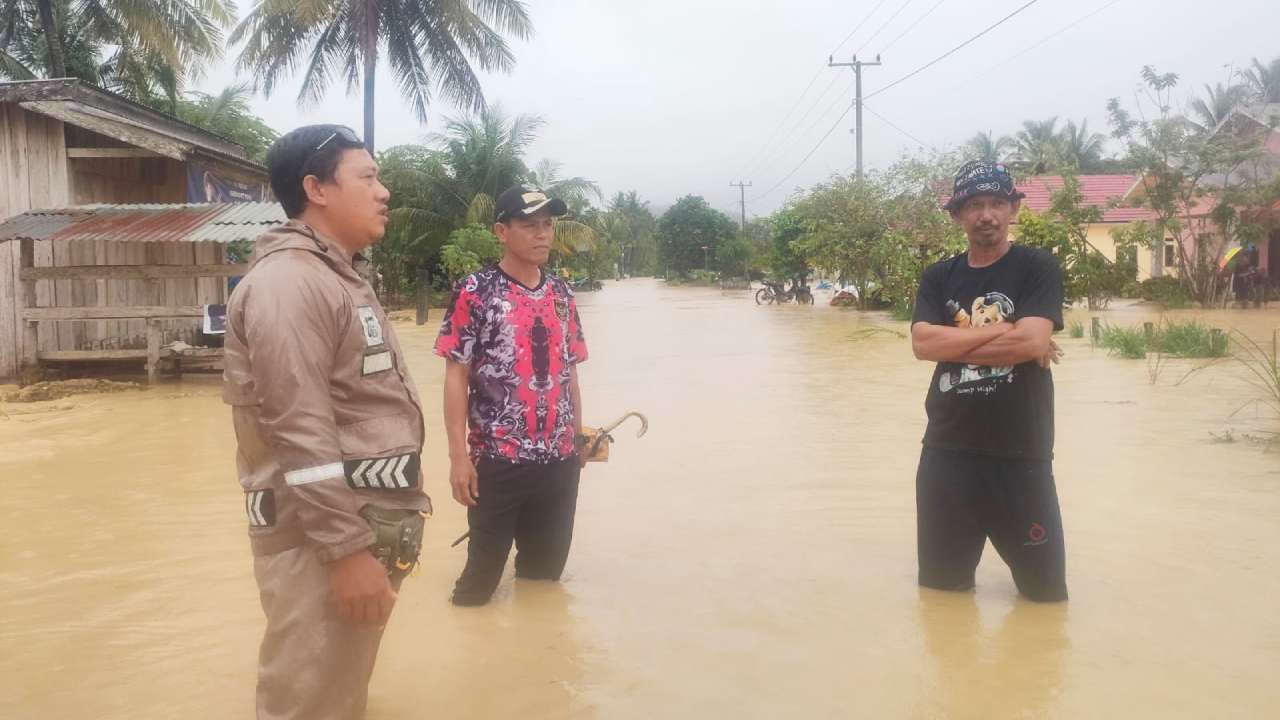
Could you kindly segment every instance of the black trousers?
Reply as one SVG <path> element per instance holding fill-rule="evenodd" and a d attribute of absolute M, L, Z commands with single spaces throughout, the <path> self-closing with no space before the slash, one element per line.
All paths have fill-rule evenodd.
<path fill-rule="evenodd" d="M 577 456 L 550 464 L 515 464 L 484 458 L 477 463 L 479 498 L 476 505 L 468 509 L 470 535 L 467 563 L 455 586 L 452 600 L 455 605 L 482 605 L 488 601 L 501 579 L 513 541 L 517 549 L 515 564 L 517 578 L 559 581 L 571 546 L 581 468 Z"/>
<path fill-rule="evenodd" d="M 917 524 L 919 585 L 942 590 L 967 590 L 973 588 L 975 571 L 988 538 L 1009 567 L 1019 592 L 1031 600 L 1048 602 L 1067 600 L 1064 534 L 1051 461 L 1013 460 L 927 447 L 923 450 L 917 476 Z"/>

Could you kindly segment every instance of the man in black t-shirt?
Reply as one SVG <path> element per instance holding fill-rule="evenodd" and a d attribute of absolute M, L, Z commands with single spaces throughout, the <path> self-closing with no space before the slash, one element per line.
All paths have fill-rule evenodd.
<path fill-rule="evenodd" d="M 1063 532 L 1052 468 L 1054 433 L 1052 365 L 1062 356 L 1050 335 L 1063 327 L 1063 288 L 1058 261 L 1046 251 L 1009 243 L 1009 225 L 1016 217 L 1022 196 L 1004 165 L 979 161 L 965 164 L 956 175 L 952 197 L 945 207 L 968 236 L 968 252 L 930 266 L 923 274 L 912 325 L 912 346 L 917 359 L 937 362 L 926 400 L 928 422 L 917 478 L 917 520 L 919 584 L 936 589 L 960 591 L 974 588 L 974 573 L 988 537 L 1010 568 L 1019 591 L 1034 601 L 1059 601 L 1067 599 Z"/>

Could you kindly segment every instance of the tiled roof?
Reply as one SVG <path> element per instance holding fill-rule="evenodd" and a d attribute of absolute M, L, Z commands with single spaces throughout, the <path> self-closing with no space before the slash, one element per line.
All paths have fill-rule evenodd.
<path fill-rule="evenodd" d="M 1103 223 L 1124 223 L 1140 220 L 1152 220 L 1156 216 L 1150 209 L 1135 207 L 1106 207 L 1110 202 L 1124 197 L 1139 179 L 1136 175 L 1123 174 L 1119 175 L 1077 175 L 1083 204 L 1104 207 Z M 1023 205 L 1033 211 L 1042 212 L 1051 207 L 1051 195 L 1063 188 L 1063 178 L 1059 176 L 1035 176 L 1025 178 L 1017 182 L 1017 189 L 1026 194 Z"/>
<path fill-rule="evenodd" d="M 44 240 L 106 240 L 120 242 L 207 242 L 228 243 L 240 240 L 252 240 L 271 227 L 287 220 L 279 203 L 252 203 L 114 205 L 91 205 L 32 211 L 12 217 L 0 224 L 0 242 L 21 239 Z"/>

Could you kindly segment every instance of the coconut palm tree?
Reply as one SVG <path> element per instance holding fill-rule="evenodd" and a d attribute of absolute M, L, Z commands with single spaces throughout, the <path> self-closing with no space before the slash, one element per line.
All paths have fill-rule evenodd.
<path fill-rule="evenodd" d="M 264 162 L 267 149 L 279 135 L 260 118 L 252 113 L 249 103 L 252 97 L 252 90 L 246 83 L 229 85 L 217 94 L 192 92 L 179 102 L 176 117 L 189 123 L 205 128 L 237 143 L 244 147 L 248 156 L 258 162 Z"/>
<path fill-rule="evenodd" d="M 163 105 L 173 113 L 185 84 L 200 77 L 209 61 L 221 57 L 223 39 L 222 30 L 234 20 L 234 7 L 230 0 L 78 0 L 74 5 L 68 0 L 0 0 L 0 73 L 15 79 L 76 77 L 150 105 Z"/>
<path fill-rule="evenodd" d="M 1099 169 L 1106 140 L 1105 136 L 1099 133 L 1089 133 L 1088 122 L 1085 118 L 1077 127 L 1075 121 L 1069 121 L 1059 134 L 1057 145 L 1059 166 L 1067 166 L 1078 172 L 1093 172 Z"/>
<path fill-rule="evenodd" d="M 1280 57 L 1276 57 L 1267 65 L 1262 64 L 1257 58 L 1253 59 L 1251 68 L 1239 74 L 1250 91 L 1252 101 L 1262 103 L 1280 103 Z"/>
<path fill-rule="evenodd" d="M 1024 120 L 1022 129 L 1018 131 L 1014 137 L 1014 145 L 1019 164 L 1025 173 L 1040 174 L 1055 166 L 1060 161 L 1060 140 L 1057 129 L 1057 116 L 1041 121 Z"/>
<path fill-rule="evenodd" d="M 1243 85 L 1235 85 L 1225 86 L 1220 82 L 1213 86 L 1205 85 L 1206 97 L 1194 99 L 1190 106 L 1194 116 L 1193 122 L 1205 131 L 1213 131 L 1234 110 L 1237 105 L 1245 99 L 1248 93 L 1247 87 Z"/>
<path fill-rule="evenodd" d="M 966 153 L 973 159 L 979 159 L 991 162 L 999 162 L 1003 160 L 1010 148 L 1014 147 L 1014 142 L 1010 137 L 1002 135 L 997 139 L 991 131 L 977 132 L 965 145 Z"/>
<path fill-rule="evenodd" d="M 425 123 L 436 92 L 455 104 L 471 110 L 483 109 L 485 102 L 473 62 L 483 71 L 509 71 L 516 62 L 503 34 L 522 39 L 531 35 L 532 25 L 521 0 L 454 0 L 446 3 L 429 0 L 260 0 L 231 34 L 231 43 L 246 43 L 239 57 L 239 68 L 256 74 L 266 95 L 305 58 L 306 67 L 298 102 L 312 104 L 323 97 L 336 71 L 345 80 L 349 91 L 359 86 L 363 92 L 364 140 L 372 152 L 375 146 L 375 74 L 379 61 L 385 58 L 416 117 Z"/>
<path fill-rule="evenodd" d="M 549 195 L 563 199 L 576 213 L 590 206 L 593 200 L 603 203 L 603 195 L 597 183 L 580 176 L 562 179 L 560 172 L 563 164 L 546 158 L 537 164 L 527 177 L 528 184 L 540 189 Z"/>
<path fill-rule="evenodd" d="M 0 0 L 0 78 L 15 80 L 27 80 L 60 76 L 50 71 L 50 50 L 36 3 L 25 0 Z M 100 43 L 95 41 L 89 20 L 85 16 L 69 13 L 68 0 L 60 0 L 54 7 L 58 19 L 55 23 L 61 36 L 57 51 L 63 63 L 62 76 L 74 77 L 96 84 L 100 84 Z"/>
<path fill-rule="evenodd" d="M 448 172 L 447 194 L 465 210 L 478 194 L 496 198 L 504 189 L 528 179 L 532 172 L 523 160 L 545 122 L 540 116 L 522 114 L 509 117 L 500 106 L 494 105 L 467 116 L 446 118 L 444 132 L 429 135 L 428 139 L 440 148 L 440 163 Z"/>

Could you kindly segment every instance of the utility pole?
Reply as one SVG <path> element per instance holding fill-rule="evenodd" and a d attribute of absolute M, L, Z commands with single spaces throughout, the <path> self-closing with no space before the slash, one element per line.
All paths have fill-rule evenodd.
<path fill-rule="evenodd" d="M 855 121 L 856 143 L 856 176 L 860 181 L 863 177 L 863 144 L 862 99 L 862 67 L 881 66 L 880 55 L 876 56 L 875 62 L 859 61 L 855 54 L 851 63 L 834 63 L 833 56 L 829 57 L 829 67 L 849 67 L 854 70 L 856 78 L 856 93 L 854 102 L 856 113 Z"/>
<path fill-rule="evenodd" d="M 741 225 L 741 229 L 745 237 L 746 222 L 745 217 L 745 188 L 752 187 L 752 183 L 739 181 L 728 184 L 732 187 L 737 187 L 740 191 Z"/>

